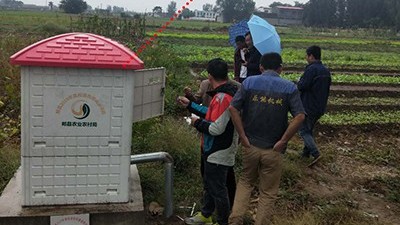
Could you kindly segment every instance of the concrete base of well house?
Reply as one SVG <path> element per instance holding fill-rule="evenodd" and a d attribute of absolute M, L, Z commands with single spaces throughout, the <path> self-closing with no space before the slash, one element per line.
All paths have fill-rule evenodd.
<path fill-rule="evenodd" d="M 22 207 L 21 203 L 22 195 L 22 172 L 20 168 L 18 170 L 10 181 L 0 197 L 0 225 L 50 225 L 51 217 L 58 216 L 78 215 L 83 214 L 89 214 L 90 225 L 145 225 L 145 215 L 143 203 L 142 193 L 138 171 L 135 165 L 131 166 L 129 185 L 130 183 L 130 200 L 128 203 L 108 204 L 67 205 L 63 206 L 44 206 Z"/>

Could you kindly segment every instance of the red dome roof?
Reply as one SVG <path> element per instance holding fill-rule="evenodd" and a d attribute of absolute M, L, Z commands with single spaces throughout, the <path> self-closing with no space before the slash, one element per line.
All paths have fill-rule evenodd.
<path fill-rule="evenodd" d="M 68 33 L 49 38 L 38 42 L 27 47 L 10 57 L 11 64 L 30 66 L 61 67 L 95 68 L 114 69 L 144 69 L 144 64 L 137 56 L 134 52 L 117 42 L 104 37 L 88 33 Z"/>

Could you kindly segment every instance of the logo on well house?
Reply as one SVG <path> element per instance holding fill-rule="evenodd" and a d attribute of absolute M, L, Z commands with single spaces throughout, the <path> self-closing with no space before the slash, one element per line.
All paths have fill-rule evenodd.
<path fill-rule="evenodd" d="M 74 117 L 75 118 L 81 120 L 82 120 L 88 117 L 90 113 L 90 108 L 88 104 L 84 101 L 82 100 L 78 100 L 73 103 L 71 107 L 71 111 Z"/>
<path fill-rule="evenodd" d="M 60 102 L 57 106 L 56 110 L 56 114 L 61 115 L 61 127 L 84 127 L 93 128 L 98 127 L 98 123 L 99 115 L 105 115 L 106 111 L 104 106 L 99 99 L 95 95 L 87 93 L 80 92 L 78 93 L 74 93 L 69 95 Z M 93 121 L 87 121 L 89 117 Z M 67 108 L 63 106 L 68 105 Z M 64 114 L 61 113 L 64 112 Z"/>

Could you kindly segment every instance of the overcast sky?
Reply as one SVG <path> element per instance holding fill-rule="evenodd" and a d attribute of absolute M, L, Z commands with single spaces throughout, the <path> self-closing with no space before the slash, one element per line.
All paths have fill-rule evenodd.
<path fill-rule="evenodd" d="M 111 0 L 113 1 L 107 0 L 85 0 L 88 4 L 94 8 L 100 7 L 105 8 L 109 5 L 115 6 L 114 5 L 126 8 L 131 11 L 142 12 L 146 11 L 148 12 L 152 10 L 157 5 L 161 6 L 165 11 L 170 0 Z M 193 0 L 189 7 L 191 10 L 197 9 L 201 9 L 203 4 L 208 3 L 215 4 L 216 0 Z M 47 5 L 48 1 L 53 1 L 55 5 L 59 4 L 60 0 L 20 0 L 26 4 Z M 255 0 L 256 4 L 256 7 L 265 6 L 269 6 L 273 2 L 278 0 Z M 175 0 L 177 3 L 177 8 L 181 8 L 188 0 Z M 288 3 L 293 4 L 295 0 L 281 0 L 279 1 L 283 3 Z M 297 0 L 303 3 L 309 0 Z"/>

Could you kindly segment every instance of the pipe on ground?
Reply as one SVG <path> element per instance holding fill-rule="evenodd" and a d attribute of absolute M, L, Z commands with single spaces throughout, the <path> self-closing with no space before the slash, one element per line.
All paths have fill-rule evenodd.
<path fill-rule="evenodd" d="M 154 152 L 156 153 L 141 154 L 135 155 L 131 155 L 131 164 L 140 164 L 160 161 L 164 163 L 164 167 L 165 171 L 164 175 L 165 177 L 165 197 L 166 195 L 165 204 L 165 211 L 164 215 L 168 218 L 172 216 L 173 214 L 173 159 L 168 153 L 164 152 Z"/>

